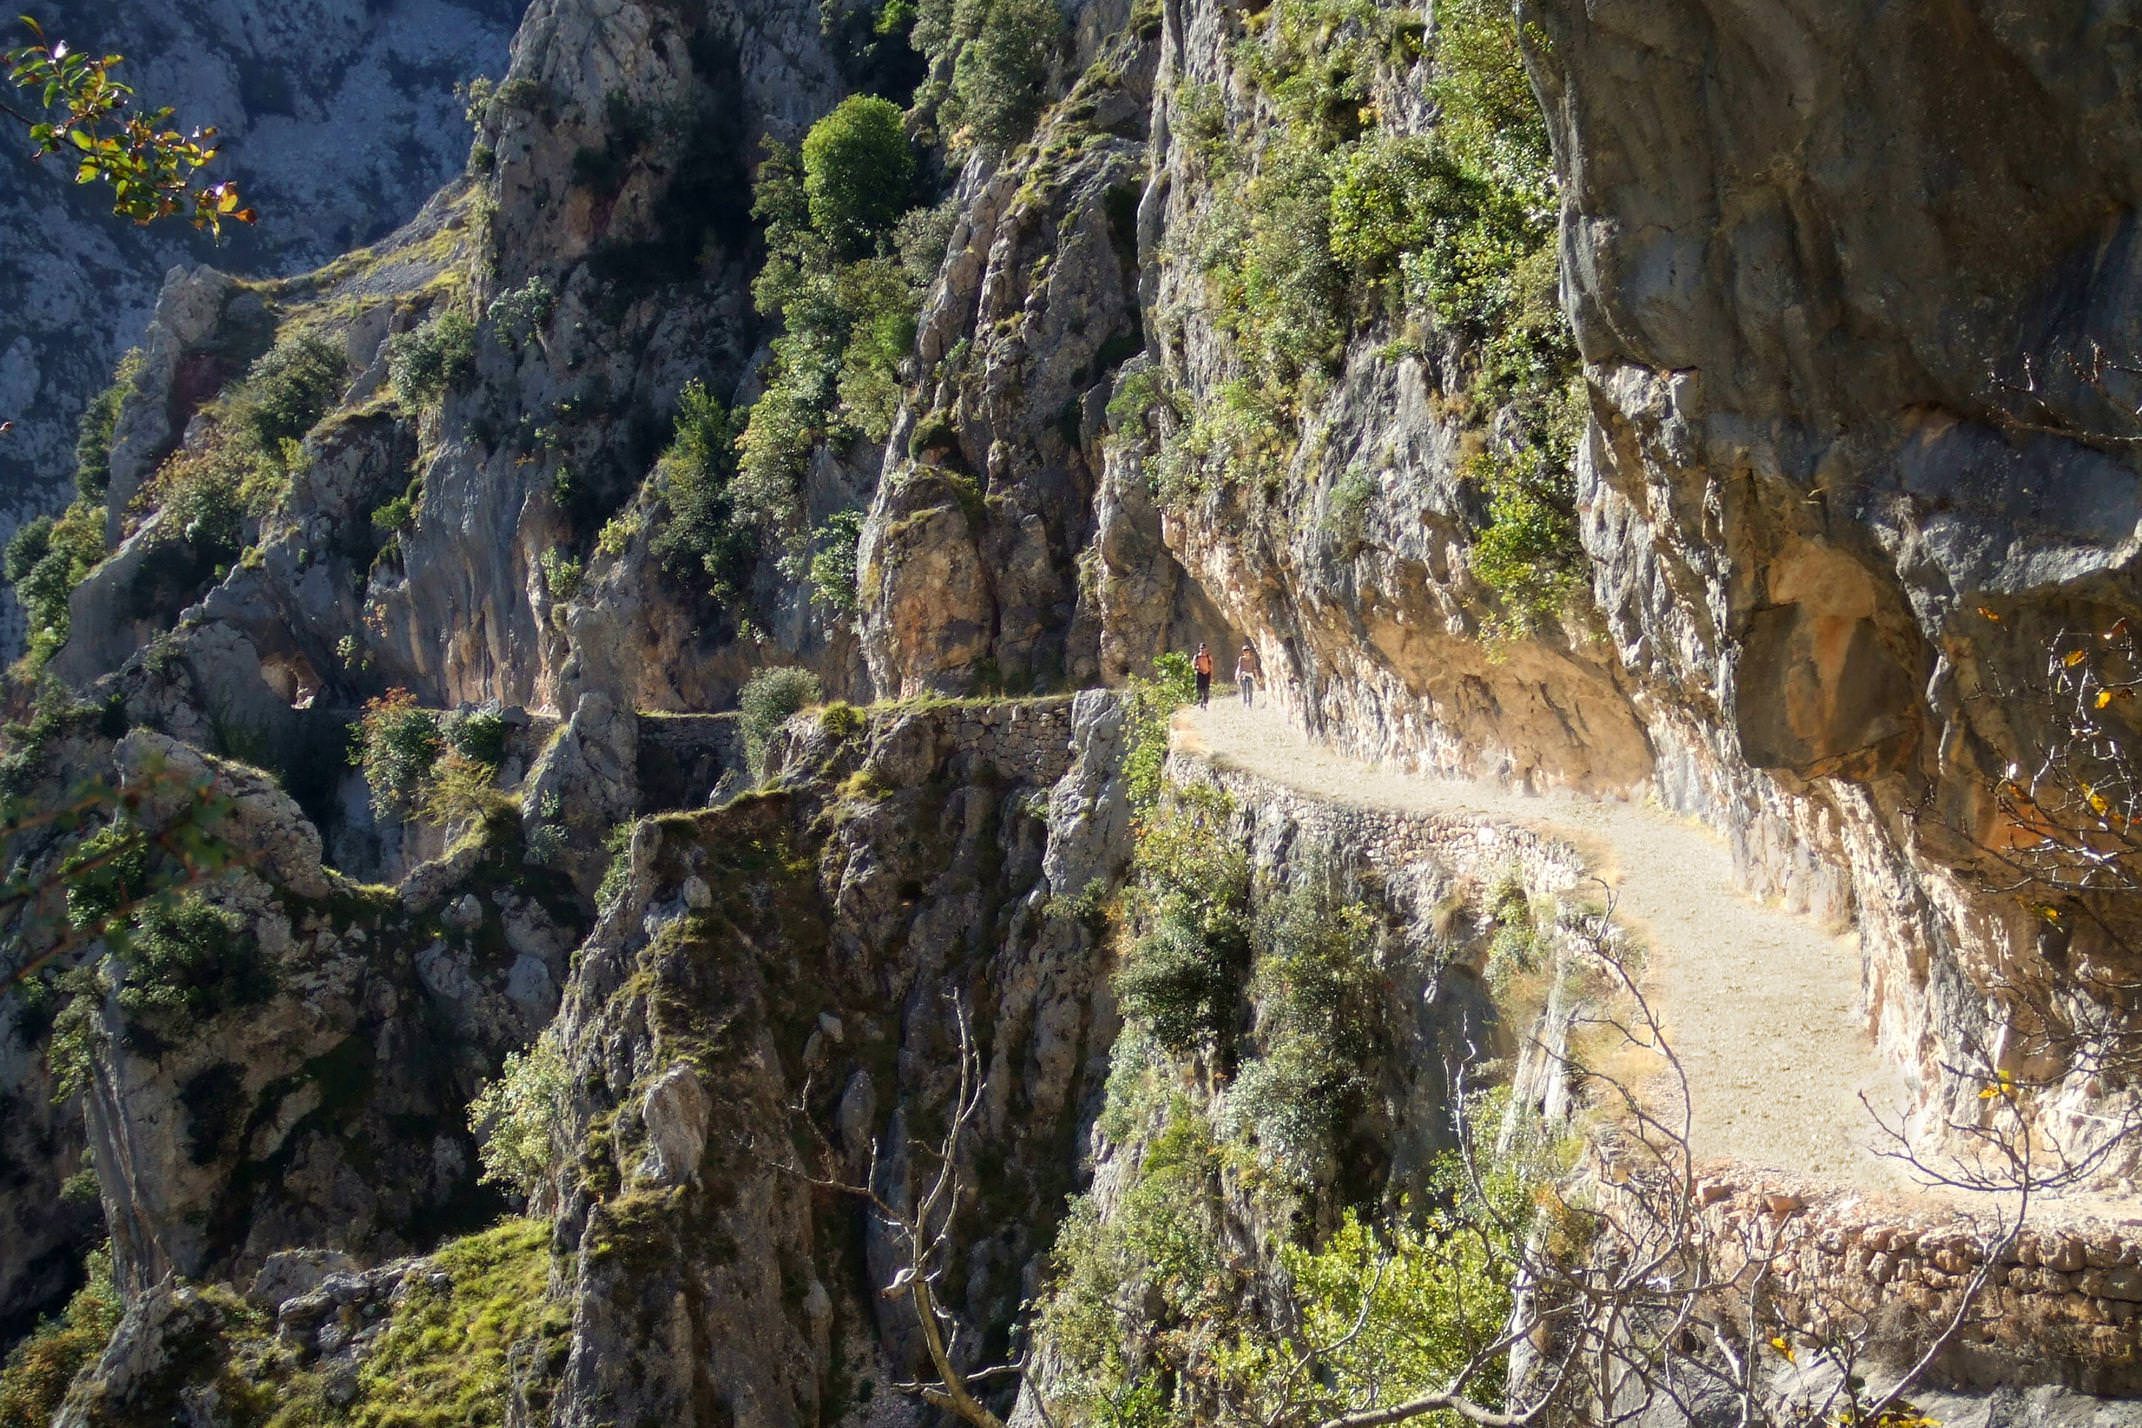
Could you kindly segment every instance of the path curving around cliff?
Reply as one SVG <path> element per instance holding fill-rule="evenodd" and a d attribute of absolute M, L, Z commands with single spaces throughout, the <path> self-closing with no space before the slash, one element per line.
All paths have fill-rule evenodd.
<path fill-rule="evenodd" d="M 1176 716 L 1176 749 L 1320 801 L 1357 808 L 1521 824 L 1574 845 L 1614 893 L 1617 917 L 1647 948 L 1646 981 L 1692 1089 L 1691 1144 L 1696 1157 L 1876 1192 L 1911 1188 L 1903 1166 L 1876 1153 L 1882 1137 L 1860 1095 L 1887 1114 L 1906 1103 L 1903 1079 L 1879 1056 L 1857 998 L 1862 973 L 1857 941 L 1738 889 L 1727 846 L 1702 826 L 1649 806 L 1566 795 L 1532 796 L 1489 785 L 1437 779 L 1364 763 L 1311 741 L 1272 709 L 1245 710 L 1232 697 Z"/>

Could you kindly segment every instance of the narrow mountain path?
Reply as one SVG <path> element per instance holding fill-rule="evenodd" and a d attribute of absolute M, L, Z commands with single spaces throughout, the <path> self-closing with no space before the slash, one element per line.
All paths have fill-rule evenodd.
<path fill-rule="evenodd" d="M 1618 919 L 1647 946 L 1646 995 L 1653 1000 L 1691 1087 L 1691 1148 L 1699 1162 L 1719 1160 L 1870 1191 L 1905 1190 L 1911 1183 L 1900 1165 L 1876 1153 L 1884 1141 L 1860 1094 L 1888 1115 L 1905 1104 L 1905 1085 L 1877 1052 L 1857 1000 L 1862 977 L 1857 942 L 1780 908 L 1758 902 L 1736 887 L 1728 848 L 1706 829 L 1651 807 L 1565 795 L 1531 796 L 1488 785 L 1441 780 L 1368 764 L 1312 742 L 1271 709 L 1247 711 L 1228 698 L 1176 716 L 1175 747 L 1311 798 L 1348 807 L 1519 823 L 1572 844 L 1614 892 Z"/>

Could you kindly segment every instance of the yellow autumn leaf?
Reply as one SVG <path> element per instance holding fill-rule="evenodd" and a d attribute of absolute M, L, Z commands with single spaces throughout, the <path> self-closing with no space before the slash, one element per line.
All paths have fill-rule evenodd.
<path fill-rule="evenodd" d="M 2065 667 L 2072 668 L 2082 663 L 2087 656 L 2085 650 L 2077 649 L 2068 652 L 2063 658 L 2062 662 Z"/>
<path fill-rule="evenodd" d="M 2095 700 L 2095 708 L 2102 709 L 2107 708 L 2114 698 L 2114 692 L 2108 688 L 2100 691 Z"/>

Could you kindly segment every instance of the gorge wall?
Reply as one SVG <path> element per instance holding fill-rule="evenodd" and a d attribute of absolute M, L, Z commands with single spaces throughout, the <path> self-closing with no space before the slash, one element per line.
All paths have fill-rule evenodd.
<path fill-rule="evenodd" d="M 142 230 L 108 215 L 98 190 L 76 190 L 55 159 L 35 164 L 12 145 L 4 159 L 9 250 L 0 267 L 0 352 L 6 353 L 0 408 L 15 425 L 0 455 L 0 525 L 9 535 L 24 518 L 58 509 L 69 497 L 78 422 L 91 398 L 110 384 L 120 355 L 139 340 L 169 269 L 206 263 L 240 274 L 283 274 L 313 266 L 393 230 L 466 163 L 468 134 L 454 86 L 498 69 L 524 6 L 517 0 L 420 0 L 387 6 L 329 0 L 263 8 L 214 0 L 154 6 L 57 0 L 32 12 L 50 37 L 85 51 L 126 55 L 119 73 L 151 107 L 172 106 L 181 124 L 217 126 L 223 153 L 218 166 L 266 216 L 255 229 L 234 231 L 221 246 L 170 226 Z M 19 627 L 7 647 L 19 653 Z"/>
<path fill-rule="evenodd" d="M 1090 1158 L 1119 1026 L 1106 909 L 1131 857 L 1127 713 L 1103 695 L 1175 649 L 1253 645 L 1288 716 L 1322 737 L 1417 768 L 1656 800 L 1729 838 L 1749 888 L 1859 929 L 1867 1020 L 1911 1082 L 1920 1144 L 1977 1117 L 1984 1075 L 2023 1076 L 2078 1146 L 2128 1105 L 2133 846 L 2109 820 L 2106 890 L 2018 878 L 2010 769 L 2037 769 L 2074 728 L 2049 714 L 2048 662 L 2101 678 L 2104 738 L 2130 741 L 2119 630 L 2138 612 L 2132 358 L 2136 60 L 2118 18 L 2085 6 L 1655 3 L 1443 2 L 1434 13 L 1312 0 L 948 7 L 808 6 L 789 0 L 538 0 L 444 187 L 394 235 L 300 276 L 250 282 L 195 268 L 166 287 L 119 408 L 94 543 L 35 657 L 66 693 L 14 692 L 21 792 L 47 798 L 162 741 L 255 819 L 242 842 L 289 856 L 215 898 L 277 970 L 263 1001 L 201 1004 L 202 1038 L 141 1038 L 121 958 L 68 945 L 47 990 L 102 1036 L 84 1091 L 52 1101 L 53 1004 L 11 987 L 8 1211 L 27 1250 L 0 1268 L 5 1310 L 52 1304 L 93 1231 L 57 1186 L 91 1155 L 128 1316 L 73 1419 L 285 1381 L 347 1407 L 420 1284 L 452 1311 L 464 1260 L 412 1260 L 520 1195 L 535 1219 L 482 1251 L 546 1283 L 560 1312 L 498 1383 L 524 1421 L 830 1421 L 884 1402 L 917 1353 L 903 1309 L 871 1300 L 890 1250 L 771 1150 L 801 1100 L 844 1171 L 939 1127 L 958 1068 L 940 993 L 965 997 L 990 1074 L 976 1160 L 989 1228 L 948 1271 L 977 1355 L 1005 1350 L 1070 1192 L 1136 1168 Z M 1420 959 L 1456 925 L 1463 953 L 1411 988 L 1442 1009 L 1494 930 L 1378 880 L 1419 863 L 1478 891 L 1512 861 L 1553 884 L 1553 854 L 1299 810 L 1226 780 L 1262 896 L 1322 865 Z M 341 759 L 361 712 L 397 691 L 416 710 L 495 714 L 513 730 L 434 827 Z M 860 246 L 825 219 L 790 151 L 845 95 L 890 95 L 914 180 Z M 517 1183 L 485 1184 L 465 1112 L 509 1055 L 550 1057 L 565 1118 Z M 1436 1027 L 1407 1043 L 1362 1177 L 1397 1186 L 1395 1143 L 1430 1145 L 1446 1091 Z M 769 666 L 806 669 L 829 704 L 770 735 L 714 719 Z M 170 1348 L 190 1334 L 222 1346 L 174 1380 Z M 1247 1213 L 1226 1224 L 1249 1263 L 1272 1225 Z M 2089 1327 L 2132 1332 L 2124 1289 Z"/>

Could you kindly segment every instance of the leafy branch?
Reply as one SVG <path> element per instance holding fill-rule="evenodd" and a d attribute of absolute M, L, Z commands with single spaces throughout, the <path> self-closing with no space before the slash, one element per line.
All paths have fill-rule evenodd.
<path fill-rule="evenodd" d="M 93 57 L 47 37 L 35 19 L 21 17 L 33 42 L 5 53 L 6 79 L 32 102 L 23 107 L 0 99 L 0 113 L 26 129 L 34 160 L 57 155 L 74 164 L 77 185 L 104 182 L 112 188 L 114 212 L 143 226 L 171 216 L 184 216 L 196 228 L 220 237 L 224 223 L 252 224 L 257 218 L 232 181 L 201 183 L 198 175 L 218 156 L 213 126 L 183 132 L 172 126 L 173 108 L 145 111 L 136 107 L 133 87 L 113 77 L 124 57 L 115 54 Z"/>

